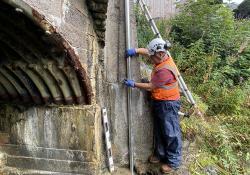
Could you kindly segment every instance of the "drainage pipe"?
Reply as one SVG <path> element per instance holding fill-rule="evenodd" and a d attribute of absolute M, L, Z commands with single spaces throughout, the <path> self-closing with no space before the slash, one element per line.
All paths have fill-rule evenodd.
<path fill-rule="evenodd" d="M 129 161 L 131 174 L 133 175 L 134 173 L 133 169 L 134 169 L 133 145 L 133 135 L 132 124 L 131 105 L 131 92 L 132 94 L 131 88 L 127 88 L 127 105 L 128 129 L 129 147 Z M 130 0 L 125 0 L 125 16 L 126 34 L 126 47 L 127 49 L 131 48 L 131 39 L 130 14 Z M 130 79 L 131 79 L 131 57 L 127 58 L 127 78 Z"/>

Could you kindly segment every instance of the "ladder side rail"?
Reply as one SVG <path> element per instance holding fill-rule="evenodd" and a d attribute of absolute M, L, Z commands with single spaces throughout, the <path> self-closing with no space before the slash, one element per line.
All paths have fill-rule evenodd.
<path fill-rule="evenodd" d="M 189 98 L 187 98 L 192 105 L 195 105 L 196 104 L 194 99 L 193 98 L 192 94 L 191 93 L 187 87 L 187 86 L 183 79 L 181 75 L 179 77 L 180 82 L 182 85 L 184 89 L 184 90 L 186 93 L 188 97 Z"/>
<path fill-rule="evenodd" d="M 148 23 L 150 23 L 149 20 L 150 22 L 150 18 L 146 13 L 144 7 L 144 6 L 141 1 L 138 1 L 140 6 L 143 11 L 145 16 Z M 149 24 L 151 28 L 151 29 L 156 36 L 156 34 L 158 32 L 156 32 L 154 27 L 150 24 Z"/>
<path fill-rule="evenodd" d="M 141 0 L 141 1 L 143 5 L 143 8 L 146 16 L 147 14 L 148 18 L 149 16 L 148 21 L 154 30 L 154 34 L 159 38 L 163 38 L 162 37 L 153 19 L 150 13 L 144 0 Z"/>
<path fill-rule="evenodd" d="M 183 94 L 187 99 L 189 103 L 191 103 L 186 90 L 184 88 L 180 80 L 179 79 L 178 77 L 178 83 L 182 93 L 183 93 Z"/>

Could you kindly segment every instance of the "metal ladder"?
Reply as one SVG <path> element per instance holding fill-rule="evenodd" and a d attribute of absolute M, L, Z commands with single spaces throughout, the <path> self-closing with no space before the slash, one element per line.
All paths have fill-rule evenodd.
<path fill-rule="evenodd" d="M 145 16 L 150 25 L 151 28 L 156 37 L 161 38 L 163 38 L 162 37 L 152 17 L 150 13 L 144 0 L 139 0 L 137 1 L 141 8 L 144 13 Z M 178 82 L 181 90 L 184 95 L 187 99 L 189 103 L 193 106 L 196 104 L 191 93 L 187 87 L 187 86 L 183 79 L 181 75 L 178 70 Z M 170 57 L 171 56 L 168 50 L 167 53 Z M 183 115 L 185 114 L 180 112 L 180 113 L 178 114 Z"/>

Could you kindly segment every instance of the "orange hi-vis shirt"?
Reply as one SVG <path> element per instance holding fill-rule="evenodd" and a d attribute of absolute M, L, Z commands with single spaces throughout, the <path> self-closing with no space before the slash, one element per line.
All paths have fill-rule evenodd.
<path fill-rule="evenodd" d="M 151 91 L 152 95 L 152 98 L 155 100 L 162 100 L 160 101 L 167 100 L 179 100 L 180 98 L 180 94 L 178 84 L 178 77 L 179 73 L 177 68 L 172 58 L 170 57 L 169 56 L 166 60 L 159 64 L 154 66 L 154 68 L 152 72 L 151 79 L 151 81 L 153 77 L 156 72 L 162 70 L 162 69 L 166 69 L 172 72 L 175 78 L 174 80 L 159 87 L 157 87 Z"/>

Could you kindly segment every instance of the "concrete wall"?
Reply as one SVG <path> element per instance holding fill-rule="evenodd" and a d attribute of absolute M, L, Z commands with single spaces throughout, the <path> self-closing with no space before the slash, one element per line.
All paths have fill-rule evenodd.
<path fill-rule="evenodd" d="M 67 106 L 61 107 L 57 106 L 43 107 L 34 107 L 17 112 L 14 108 L 6 108 L 2 110 L 1 117 L 9 117 L 5 114 L 13 113 L 13 118 L 17 120 L 10 127 L 12 135 L 11 137 L 15 143 L 25 143 L 37 146 L 52 147 L 70 149 L 80 149 L 88 151 L 90 154 L 94 153 L 98 161 L 102 154 L 101 162 L 104 168 L 106 166 L 104 149 L 103 140 L 100 136 L 102 130 L 100 116 L 100 108 L 107 107 L 112 132 L 111 136 L 115 162 L 117 166 L 128 164 L 128 130 L 127 107 L 127 91 L 122 82 L 126 75 L 126 61 L 124 57 L 125 45 L 124 0 L 109 0 L 106 27 L 105 47 L 103 49 L 98 43 L 98 39 L 94 27 L 93 19 L 87 8 L 86 0 L 23 0 L 28 4 L 44 16 L 70 44 L 78 55 L 82 64 L 87 71 L 90 78 L 94 93 L 94 98 L 92 106 L 81 106 L 73 107 Z M 133 88 L 132 93 L 132 104 L 133 130 L 135 153 L 135 159 L 145 160 L 150 153 L 152 148 L 152 124 L 149 106 L 145 92 Z M 136 81 L 140 81 L 140 63 L 134 58 L 131 64 L 132 72 L 132 76 Z M 136 36 L 133 14 L 131 14 L 133 27 L 132 38 L 133 42 L 132 46 L 136 46 L 135 40 Z M 63 136 L 70 141 L 66 143 L 62 138 Z M 73 131 L 78 133 L 74 136 Z M 40 134 L 40 130 L 45 131 Z M 131 1 L 131 6 L 133 5 L 133 1 Z"/>
<path fill-rule="evenodd" d="M 186 2 L 186 0 L 152 0 L 145 0 L 145 1 L 148 6 L 150 12 L 152 16 L 152 18 L 158 19 L 162 18 L 166 18 L 168 19 L 175 16 L 175 15 L 179 13 L 179 8 L 178 10 L 177 4 L 182 4 Z"/>
<path fill-rule="evenodd" d="M 86 0 L 26 0 L 22 0 L 33 8 L 37 10 L 41 14 L 45 16 L 45 17 L 56 29 L 70 44 L 74 49 L 76 53 L 80 58 L 80 60 L 83 66 L 88 72 L 93 87 L 95 87 L 95 81 L 93 81 L 95 78 L 94 65 L 98 64 L 97 63 L 99 47 L 98 44 L 98 39 L 95 32 L 94 25 L 91 14 L 88 10 L 87 3 L 86 5 Z"/>
<path fill-rule="evenodd" d="M 156 0 L 158 1 L 152 0 L 147 0 L 145 1 L 149 8 L 149 10 L 153 18 L 169 18 L 173 17 L 176 13 L 177 12 L 176 5 L 176 0 Z"/>
<path fill-rule="evenodd" d="M 124 57 L 126 41 L 125 36 L 125 27 L 124 20 L 125 22 L 124 1 L 109 0 L 108 13 L 106 32 L 106 40 L 105 38 L 106 45 L 104 49 L 104 66 L 101 70 L 103 76 L 102 81 L 97 83 L 98 85 L 97 91 L 100 104 L 107 107 L 110 115 L 111 126 L 112 130 L 112 139 L 115 161 L 119 164 L 128 164 L 128 130 L 127 107 L 127 88 L 121 83 L 126 77 L 126 60 Z M 132 104 L 133 132 L 134 140 L 135 158 L 137 159 L 146 160 L 146 158 L 150 153 L 152 146 L 152 124 L 150 115 L 149 104 L 146 97 L 145 92 L 136 89 L 132 89 Z M 134 80 L 139 81 L 141 80 L 140 71 L 140 63 L 133 57 L 131 64 L 132 76 Z M 136 46 L 136 42 L 135 20 L 133 14 L 131 14 L 132 37 L 132 47 Z M 133 3 L 131 0 L 131 10 L 133 7 Z"/>
<path fill-rule="evenodd" d="M 30 0 L 23 0 L 41 15 L 43 15 L 47 21 L 53 25 L 58 33 L 69 43 L 79 57 L 82 65 L 86 70 L 91 81 L 91 85 L 94 93 L 91 105 L 65 106 L 60 106 L 52 105 L 45 107 L 26 107 L 7 105 L 1 106 L 0 111 L 1 122 L 2 124 L 1 132 L 8 132 L 10 137 L 10 143 L 17 145 L 26 145 L 25 151 L 21 151 L 26 153 L 26 149 L 31 147 L 36 149 L 34 156 L 41 155 L 37 150 L 42 147 L 43 150 L 52 149 L 52 155 L 56 155 L 57 149 L 74 150 L 80 152 L 85 151 L 86 155 L 81 159 L 90 167 L 95 164 L 95 169 L 90 168 L 85 170 L 94 174 L 99 172 L 98 168 L 101 163 L 100 158 L 100 153 L 102 145 L 101 132 L 101 123 L 100 106 L 96 105 L 95 87 L 96 73 L 96 65 L 98 65 L 100 46 L 98 43 L 98 38 L 95 31 L 92 16 L 88 9 L 86 1 L 82 0 L 48 0 L 44 1 Z M 79 171 L 72 168 L 70 161 L 66 164 L 69 168 L 64 168 L 66 172 L 79 172 L 84 171 L 79 168 Z M 54 162 L 59 168 L 54 170 L 52 166 L 50 170 L 57 171 L 63 168 L 58 162 Z M 19 164 L 17 167 L 25 168 L 30 165 L 23 165 Z M 41 167 L 45 170 L 49 167 L 49 163 Z M 71 161 L 77 161 L 78 158 L 72 158 Z M 19 163 L 12 161 L 15 165 Z M 67 156 L 62 158 L 67 160 Z M 27 156 L 33 156 L 31 153 Z"/>
<path fill-rule="evenodd" d="M 76 107 L 35 107 L 27 109 L 21 111 L 17 108 L 6 106 L 4 106 L 0 112 L 2 126 L 1 127 L 2 130 L 4 124 L 5 128 L 4 129 L 10 133 L 10 143 L 18 145 L 26 145 L 34 147 L 40 147 L 60 149 L 81 150 L 88 152 L 87 157 L 83 159 L 90 161 L 100 161 L 99 158 L 100 152 L 99 148 L 100 146 L 98 141 L 100 136 L 98 135 L 101 121 L 99 117 L 100 115 L 100 109 L 94 106 Z"/>

